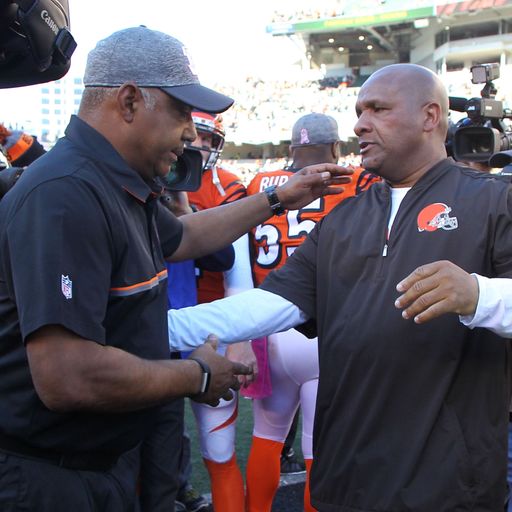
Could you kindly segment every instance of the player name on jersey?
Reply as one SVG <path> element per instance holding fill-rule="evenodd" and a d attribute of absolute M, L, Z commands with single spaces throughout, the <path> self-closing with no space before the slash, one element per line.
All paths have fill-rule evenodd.
<path fill-rule="evenodd" d="M 252 230 L 253 268 L 255 283 L 259 285 L 271 270 L 278 268 L 284 264 L 288 257 L 292 255 L 296 248 L 302 244 L 308 234 L 318 222 L 342 201 L 363 191 L 379 178 L 357 167 L 352 176 L 352 183 L 343 186 L 344 192 L 338 195 L 329 195 L 315 200 L 299 210 L 288 210 L 285 215 L 272 217 Z M 263 172 L 256 175 L 247 188 L 248 195 L 256 194 L 273 185 L 280 186 L 287 182 L 294 172 L 287 170 Z"/>
<path fill-rule="evenodd" d="M 275 185 L 277 187 L 281 186 L 288 181 L 289 175 L 279 175 L 277 176 L 262 176 L 260 185 L 259 192 L 261 192 L 268 187 Z"/>

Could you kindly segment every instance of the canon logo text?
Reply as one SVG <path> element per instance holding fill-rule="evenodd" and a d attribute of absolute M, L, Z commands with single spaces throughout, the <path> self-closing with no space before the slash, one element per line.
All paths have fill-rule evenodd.
<path fill-rule="evenodd" d="M 49 26 L 52 31 L 57 35 L 59 31 L 59 29 L 57 25 L 54 21 L 50 16 L 47 10 L 42 10 L 41 13 L 41 17 L 45 23 Z"/>

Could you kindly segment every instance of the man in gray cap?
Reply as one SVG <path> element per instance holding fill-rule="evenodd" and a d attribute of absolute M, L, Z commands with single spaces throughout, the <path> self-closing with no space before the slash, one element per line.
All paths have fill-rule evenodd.
<path fill-rule="evenodd" d="M 85 88 L 78 116 L 73 116 L 62 140 L 26 170 L 18 182 L 0 204 L 0 499 L 0 509 L 99 511 L 128 511 L 134 508 L 135 484 L 129 459 L 118 457 L 139 444 L 150 428 L 160 405 L 185 395 L 214 405 L 238 386 L 237 375 L 249 373 L 245 366 L 228 361 L 215 353 L 215 338 L 197 349 L 187 361 L 170 360 L 167 327 L 167 273 L 164 259 L 194 258 L 225 246 L 255 224 L 269 218 L 277 208 L 297 208 L 322 195 L 340 192 L 330 185 L 348 181 L 340 167 L 327 164 L 310 168 L 282 187 L 233 204 L 177 219 L 156 201 L 161 190 L 155 180 L 168 174 L 170 166 L 181 156 L 185 143 L 197 137 L 191 115 L 192 107 L 217 113 L 230 107 L 232 99 L 202 86 L 192 71 L 182 43 L 167 35 L 141 27 L 119 31 L 99 43 L 89 56 L 84 80 Z"/>
<path fill-rule="evenodd" d="M 331 145 L 338 146 L 340 141 L 338 131 L 338 126 L 336 121 L 333 117 L 319 113 L 312 113 L 303 116 L 296 121 L 292 129 L 292 136 L 290 149 L 302 147 L 307 147 L 311 149 L 315 146 Z M 336 162 L 339 157 L 339 151 L 337 151 Z"/>

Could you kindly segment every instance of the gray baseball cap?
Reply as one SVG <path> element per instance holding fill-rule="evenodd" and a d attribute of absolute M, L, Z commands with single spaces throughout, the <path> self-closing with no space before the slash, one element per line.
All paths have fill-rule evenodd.
<path fill-rule="evenodd" d="M 128 82 L 133 82 L 140 87 L 157 87 L 175 99 L 202 111 L 216 113 L 226 111 L 233 103 L 233 99 L 201 85 L 191 66 L 185 46 L 177 39 L 164 33 L 139 26 L 118 31 L 98 42 L 95 48 L 89 53 L 84 76 L 84 87 L 116 87 Z"/>
<path fill-rule="evenodd" d="M 291 147 L 295 147 L 322 144 L 329 144 L 340 140 L 338 132 L 338 126 L 336 121 L 333 117 L 319 113 L 311 113 L 299 118 L 294 125 L 292 129 Z"/>

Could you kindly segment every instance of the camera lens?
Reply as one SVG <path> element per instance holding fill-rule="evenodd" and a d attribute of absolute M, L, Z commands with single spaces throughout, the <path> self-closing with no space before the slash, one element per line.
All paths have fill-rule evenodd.
<path fill-rule="evenodd" d="M 166 181 L 167 185 L 171 187 L 181 182 L 185 178 L 186 172 L 185 168 L 185 176 L 184 173 L 183 165 L 180 165 L 179 161 L 173 163 L 170 167 L 170 171 L 166 177 Z"/>

